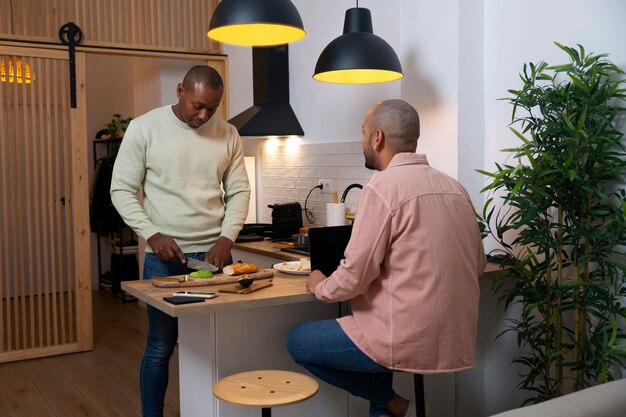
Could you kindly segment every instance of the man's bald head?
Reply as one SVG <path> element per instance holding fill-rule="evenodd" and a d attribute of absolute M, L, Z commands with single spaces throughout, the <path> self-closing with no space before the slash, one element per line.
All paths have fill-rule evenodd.
<path fill-rule="evenodd" d="M 223 81 L 219 73 L 212 67 L 204 65 L 196 65 L 188 71 L 183 80 L 183 87 L 187 90 L 192 89 L 196 83 L 202 83 L 215 90 L 219 89 L 223 89 Z"/>
<path fill-rule="evenodd" d="M 176 90 L 178 99 L 178 103 L 172 107 L 174 114 L 183 122 L 193 129 L 197 129 L 208 121 L 216 112 L 221 101 L 224 91 L 222 78 L 215 69 L 205 65 L 198 65 L 191 68 L 185 76 L 182 82 L 177 85 Z"/>
<path fill-rule="evenodd" d="M 417 147 L 417 143 L 420 133 L 420 126 L 418 112 L 410 105 L 403 100 L 395 99 L 380 102 L 371 109 L 369 121 L 370 131 L 375 131 L 379 129 L 384 133 L 387 144 L 391 148 L 396 152 L 415 152 Z"/>

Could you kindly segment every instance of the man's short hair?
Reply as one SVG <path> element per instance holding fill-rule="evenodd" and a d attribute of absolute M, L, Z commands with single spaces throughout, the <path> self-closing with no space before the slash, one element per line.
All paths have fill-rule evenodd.
<path fill-rule="evenodd" d="M 391 142 L 390 144 L 400 151 L 410 150 L 415 151 L 420 133 L 420 127 L 419 116 L 416 110 L 409 104 L 403 100 L 395 99 L 381 101 L 372 112 L 370 122 L 370 129 L 380 129 Z"/>
<path fill-rule="evenodd" d="M 183 86 L 187 88 L 198 82 L 202 83 L 213 89 L 223 89 L 223 81 L 219 73 L 212 67 L 205 65 L 196 65 L 188 71 L 183 80 Z"/>

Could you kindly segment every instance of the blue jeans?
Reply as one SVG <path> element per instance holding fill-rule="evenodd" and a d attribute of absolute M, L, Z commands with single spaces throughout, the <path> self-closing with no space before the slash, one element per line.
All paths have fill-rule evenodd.
<path fill-rule="evenodd" d="M 149 305 L 147 306 L 148 324 L 147 344 L 140 367 L 140 386 L 143 417 L 163 417 L 163 412 L 165 395 L 168 383 L 169 373 L 169 362 L 177 342 L 178 334 L 178 327 L 177 318 L 168 315 Z M 155 276 L 166 276 L 187 274 L 192 271 L 181 263 L 162 261 L 152 253 L 146 253 L 144 264 L 144 279 L 150 279 Z M 185 254 L 189 257 L 202 260 L 206 252 Z"/>
<path fill-rule="evenodd" d="M 296 326 L 290 332 L 287 339 L 287 348 L 294 361 L 302 366 L 318 378 L 328 383 L 343 389 L 370 402 L 370 417 L 377 417 L 383 415 L 392 415 L 385 407 L 395 395 L 392 387 L 393 379 L 393 371 L 379 365 L 361 351 L 347 336 L 335 319 L 303 323 Z"/>

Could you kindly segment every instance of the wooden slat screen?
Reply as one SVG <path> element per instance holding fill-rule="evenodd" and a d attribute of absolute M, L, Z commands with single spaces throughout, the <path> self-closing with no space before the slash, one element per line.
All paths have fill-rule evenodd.
<path fill-rule="evenodd" d="M 39 41 L 59 43 L 58 30 L 64 23 L 73 22 L 82 29 L 84 37 L 82 45 L 99 46 L 114 48 L 132 48 L 179 52 L 192 52 L 206 54 L 215 54 L 222 53 L 221 45 L 206 36 L 212 13 L 219 0 L 25 0 L 0 0 L 0 36 L 9 39 Z"/>
<path fill-rule="evenodd" d="M 69 78 L 66 59 L 26 56 L 11 56 L 29 64 L 35 80 L 30 83 L 0 82 L 0 298 L 0 360 L 8 353 L 31 349 L 48 350 L 52 353 L 64 351 L 64 346 L 77 345 L 77 286 L 74 253 L 72 242 L 74 220 L 70 203 L 72 191 L 72 163 L 71 121 L 69 107 Z M 0 55 L 0 60 L 8 61 L 11 55 Z"/>

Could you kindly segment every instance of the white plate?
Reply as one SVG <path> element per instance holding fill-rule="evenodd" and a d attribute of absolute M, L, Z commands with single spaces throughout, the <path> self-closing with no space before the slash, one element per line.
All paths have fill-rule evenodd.
<path fill-rule="evenodd" d="M 283 272 L 288 274 L 301 275 L 309 275 L 311 271 L 305 271 L 288 269 L 284 268 L 284 264 L 287 265 L 294 267 L 298 267 L 302 265 L 300 261 L 290 261 L 288 262 L 281 262 L 273 265 L 273 268 L 281 272 Z"/>

